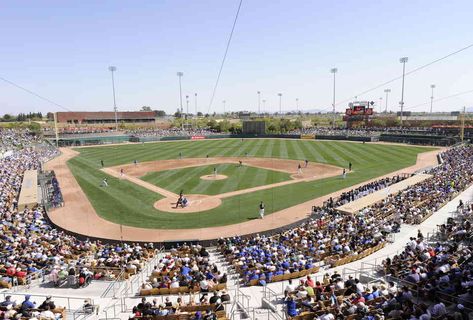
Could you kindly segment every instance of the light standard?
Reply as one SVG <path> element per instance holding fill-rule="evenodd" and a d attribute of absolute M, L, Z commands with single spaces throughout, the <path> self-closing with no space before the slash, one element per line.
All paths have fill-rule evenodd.
<path fill-rule="evenodd" d="M 117 132 L 118 130 L 118 118 L 116 102 L 115 90 L 114 79 L 114 72 L 118 69 L 114 66 L 109 66 L 108 69 L 111 73 L 112 79 L 112 88 L 113 94 L 114 110 L 115 122 Z"/>
<path fill-rule="evenodd" d="M 299 111 L 299 100 L 300 99 L 296 98 L 296 110 Z"/>
<path fill-rule="evenodd" d="M 263 106 L 263 112 L 265 112 L 265 106 L 266 100 L 264 99 L 262 100 Z"/>
<path fill-rule="evenodd" d="M 400 59 L 400 63 L 404 64 L 403 65 L 402 85 L 401 98 L 400 104 L 401 110 L 400 117 L 401 115 L 400 125 L 402 128 L 403 124 L 403 115 L 404 97 L 404 91 L 405 73 L 405 65 L 408 61 L 408 57 L 403 57 L 401 58 Z"/>
<path fill-rule="evenodd" d="M 431 100 L 430 113 L 434 112 L 433 111 L 433 103 L 434 95 L 433 97 L 434 89 L 436 86 L 435 84 L 431 84 L 431 98 L 430 96 Z"/>
<path fill-rule="evenodd" d="M 182 90 L 181 79 L 184 74 L 182 73 L 184 72 L 177 72 L 177 76 L 179 77 L 179 84 L 180 100 L 180 106 L 181 118 L 182 116 L 183 111 L 182 94 Z"/>
<path fill-rule="evenodd" d="M 258 99 L 258 114 L 259 116 L 261 112 L 260 111 L 260 104 L 261 92 L 259 91 L 257 91 Z"/>
<path fill-rule="evenodd" d="M 279 99 L 279 114 L 282 118 L 282 93 L 278 93 Z"/>
<path fill-rule="evenodd" d="M 385 89 L 384 92 L 386 93 L 385 106 L 385 113 L 387 113 L 388 101 L 388 95 L 391 91 L 391 89 Z"/>
<path fill-rule="evenodd" d="M 223 102 L 223 112 L 224 118 L 226 113 L 225 110 L 226 104 L 226 100 L 221 101 Z"/>
<path fill-rule="evenodd" d="M 197 107 L 197 93 L 194 94 L 195 100 L 195 115 L 197 118 L 197 112 L 198 114 Z"/>
<path fill-rule="evenodd" d="M 333 68 L 329 71 L 332 73 L 333 73 L 333 102 L 332 104 L 333 120 L 332 126 L 334 129 L 335 125 L 335 106 L 336 88 L 336 74 L 338 71 L 338 69 L 337 68 Z"/>
<path fill-rule="evenodd" d="M 379 103 L 380 113 L 382 113 L 382 102 L 383 98 L 381 97 L 379 97 Z"/>
<path fill-rule="evenodd" d="M 186 119 L 188 118 L 189 110 L 189 95 L 186 95 Z"/>

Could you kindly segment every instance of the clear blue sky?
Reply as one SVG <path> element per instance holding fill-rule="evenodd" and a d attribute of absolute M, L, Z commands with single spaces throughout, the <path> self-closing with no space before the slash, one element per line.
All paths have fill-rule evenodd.
<path fill-rule="evenodd" d="M 117 104 L 120 110 L 137 110 L 144 105 L 174 113 L 179 101 L 177 71 L 184 71 L 183 92 L 192 96 L 198 92 L 198 110 L 207 112 L 212 91 L 239 0 L 186 1 L 182 0 L 154 1 L 35 1 L 0 1 L 0 75 L 73 110 L 110 110 L 113 103 L 108 65 L 116 65 Z M 276 111 L 278 107 L 277 92 L 283 92 L 283 110 L 295 109 L 295 99 L 299 98 L 300 110 L 330 108 L 332 93 L 331 67 L 337 67 L 337 101 L 341 101 L 401 74 L 400 56 L 409 56 L 407 71 L 473 43 L 472 0 L 350 1 L 278 1 L 244 0 L 239 19 L 211 112 L 222 110 L 222 100 L 227 100 L 227 110 L 256 110 L 258 89 L 266 101 L 266 109 Z M 435 97 L 441 97 L 473 89 L 473 48 L 406 78 L 405 108 L 429 101 L 431 83 L 436 83 Z M 13 113 L 33 111 L 62 111 L 0 80 L 0 113 Z M 434 110 L 458 110 L 461 106 L 473 107 L 473 92 L 457 98 L 441 101 L 434 105 Z M 391 90 L 389 109 L 396 110 L 400 98 L 401 81 L 387 85 Z M 384 87 L 359 98 L 379 101 Z M 428 110 L 428 104 L 414 111 Z M 336 109 L 343 110 L 346 104 L 341 104 Z M 193 97 L 190 106 L 194 110 Z"/>

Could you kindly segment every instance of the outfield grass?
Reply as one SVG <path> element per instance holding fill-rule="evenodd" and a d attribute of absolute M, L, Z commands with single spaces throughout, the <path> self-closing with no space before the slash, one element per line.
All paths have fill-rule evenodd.
<path fill-rule="evenodd" d="M 415 164 L 418 153 L 433 150 L 429 148 L 407 146 L 325 141 L 270 139 L 229 139 L 219 140 L 187 141 L 78 148 L 80 155 L 70 160 L 68 165 L 99 215 L 110 221 L 138 227 L 164 229 L 177 228 L 194 228 L 232 224 L 256 218 L 258 214 L 258 205 L 261 200 L 266 204 L 266 214 L 268 214 L 367 180 Z M 163 159 L 178 159 L 179 151 L 186 158 L 213 156 L 242 156 L 269 157 L 311 161 L 335 165 L 341 167 L 347 167 L 348 162 L 352 162 L 354 172 L 347 175 L 346 179 L 335 177 L 314 181 L 302 182 L 241 195 L 225 199 L 220 207 L 200 213 L 179 214 L 159 211 L 153 207 L 154 202 L 163 197 L 133 183 L 108 176 L 110 188 L 100 188 L 100 181 L 107 175 L 100 171 L 102 159 L 106 166 L 112 166 L 131 163 L 135 160 L 142 162 Z M 175 179 L 185 178 L 177 175 Z"/>
<path fill-rule="evenodd" d="M 182 189 L 187 194 L 200 194 L 213 195 L 265 185 L 284 181 L 291 180 L 290 174 L 282 172 L 248 166 L 239 166 L 238 164 L 231 163 L 227 164 L 222 164 L 176 169 L 157 172 L 151 172 L 140 178 L 143 180 L 178 194 Z M 206 175 L 211 175 L 215 167 L 218 174 L 226 175 L 229 178 L 222 180 L 203 180 L 199 177 Z"/>

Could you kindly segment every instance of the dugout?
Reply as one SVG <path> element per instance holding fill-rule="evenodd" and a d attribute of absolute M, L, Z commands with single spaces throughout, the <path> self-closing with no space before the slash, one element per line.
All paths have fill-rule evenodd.
<path fill-rule="evenodd" d="M 58 147 L 66 147 L 83 146 L 92 145 L 111 144 L 129 142 L 139 142 L 137 141 L 133 141 L 133 137 L 128 135 L 118 135 L 114 136 L 93 136 L 71 137 L 62 137 L 58 139 Z M 56 139 L 51 138 L 47 140 L 54 145 L 56 144 Z"/>

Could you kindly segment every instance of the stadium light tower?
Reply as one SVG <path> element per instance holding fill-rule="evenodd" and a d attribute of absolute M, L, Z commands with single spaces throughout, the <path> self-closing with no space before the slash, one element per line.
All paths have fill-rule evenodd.
<path fill-rule="evenodd" d="M 221 101 L 223 102 L 223 112 L 224 118 L 225 116 L 226 111 L 225 113 L 226 105 L 226 100 Z"/>
<path fill-rule="evenodd" d="M 197 112 L 198 114 L 197 107 L 197 93 L 194 94 L 195 100 L 194 98 L 195 102 L 195 115 L 197 118 Z"/>
<path fill-rule="evenodd" d="M 186 119 L 187 119 L 189 112 L 189 95 L 186 95 Z"/>
<path fill-rule="evenodd" d="M 336 74 L 338 71 L 338 69 L 337 68 L 333 68 L 329 71 L 333 74 L 333 100 L 332 107 L 333 117 L 332 128 L 336 127 L 335 126 L 335 106 L 336 88 Z"/>
<path fill-rule="evenodd" d="M 299 100 L 300 99 L 296 98 L 296 110 L 299 111 Z"/>
<path fill-rule="evenodd" d="M 402 128 L 403 124 L 403 116 L 404 98 L 404 92 L 405 74 L 405 65 L 408 61 L 408 57 L 404 57 L 400 58 L 400 63 L 404 64 L 403 65 L 402 85 L 401 95 L 401 99 L 400 104 L 401 110 L 400 117 L 401 115 L 400 125 Z"/>
<path fill-rule="evenodd" d="M 115 122 L 117 132 L 118 130 L 118 118 L 116 102 L 115 88 L 114 81 L 114 72 L 118 69 L 114 66 L 109 66 L 108 69 L 111 73 L 112 79 L 112 88 L 113 94 L 114 110 Z"/>
<path fill-rule="evenodd" d="M 262 100 L 263 106 L 263 112 L 265 112 L 265 107 L 266 99 L 264 99 Z"/>
<path fill-rule="evenodd" d="M 433 111 L 433 104 L 434 94 L 433 96 L 434 92 L 434 88 L 437 86 L 435 84 L 431 84 L 430 86 L 431 90 L 431 95 L 430 99 L 431 97 L 430 113 L 434 112 Z"/>
<path fill-rule="evenodd" d="M 177 72 L 177 76 L 179 77 L 179 84 L 180 100 L 180 108 L 181 116 L 182 118 L 183 109 L 182 94 L 182 90 L 181 79 L 184 74 L 183 72 Z"/>
<path fill-rule="evenodd" d="M 260 111 L 261 93 L 260 91 L 257 91 L 258 99 L 258 114 L 259 116 L 261 112 Z"/>
<path fill-rule="evenodd" d="M 391 91 L 391 89 L 385 89 L 384 92 L 386 93 L 385 106 L 385 113 L 387 113 L 388 101 L 388 95 Z"/>
<path fill-rule="evenodd" d="M 282 116 L 282 93 L 278 93 L 279 99 L 279 114 L 281 118 Z"/>

